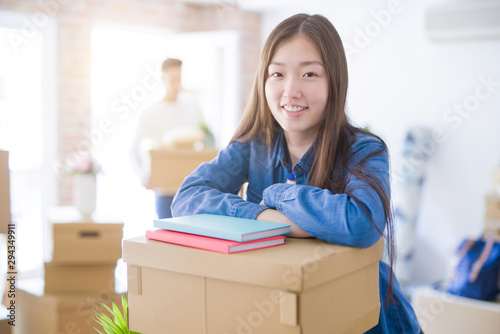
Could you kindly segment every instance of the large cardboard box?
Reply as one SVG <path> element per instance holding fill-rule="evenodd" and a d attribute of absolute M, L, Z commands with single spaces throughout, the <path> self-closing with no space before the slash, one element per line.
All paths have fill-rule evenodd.
<path fill-rule="evenodd" d="M 453 295 L 443 292 L 437 291 L 431 288 L 424 287 L 415 290 L 413 294 L 412 301 L 413 306 L 422 329 L 425 334 L 469 334 L 473 333 L 490 334 L 496 334 L 500 333 L 500 303 L 487 302 Z"/>
<path fill-rule="evenodd" d="M 116 266 L 114 264 L 90 265 L 59 265 L 51 263 L 45 263 L 45 285 L 44 289 L 45 293 L 77 293 L 98 291 L 104 289 L 114 289 L 115 283 L 115 270 Z"/>
<path fill-rule="evenodd" d="M 121 309 L 121 295 L 106 290 L 85 294 L 48 294 L 38 295 L 38 294 L 18 289 L 16 302 L 17 308 L 15 334 L 55 334 L 68 333 L 91 334 L 97 333 L 90 325 L 90 323 L 99 328 L 92 319 L 94 313 L 92 309 L 99 306 L 98 301 L 103 302 L 110 307 L 113 299 Z"/>
<path fill-rule="evenodd" d="M 206 333 L 211 334 L 232 333 L 307 334 L 330 333 L 363 333 L 377 324 L 380 310 L 379 293 L 379 270 L 378 263 L 382 256 L 383 244 L 382 240 L 372 247 L 361 249 L 332 245 L 316 239 L 297 239 L 287 238 L 285 245 L 235 254 L 223 254 L 150 240 L 143 237 L 124 240 L 123 258 L 128 267 L 129 329 L 147 334 L 163 333 Z"/>
<path fill-rule="evenodd" d="M 0 233 L 7 233 L 7 225 L 11 222 L 10 199 L 10 183 L 8 159 L 8 151 L 4 151 L 0 150 Z"/>
<path fill-rule="evenodd" d="M 53 245 L 52 264 L 116 264 L 122 253 L 121 244 L 123 236 L 123 223 L 112 223 L 73 222 L 69 223 L 53 223 Z"/>
<path fill-rule="evenodd" d="M 210 161 L 217 156 L 219 150 L 213 149 L 206 149 L 199 151 L 187 149 L 181 149 L 165 148 L 163 149 L 150 151 L 150 161 L 151 165 L 150 178 L 148 186 L 151 189 L 156 189 L 160 190 L 164 193 L 168 193 L 175 194 L 186 176 L 196 169 L 201 163 Z"/>
<path fill-rule="evenodd" d="M 488 195 L 486 198 L 486 218 L 491 219 L 500 219 L 500 195 Z"/>

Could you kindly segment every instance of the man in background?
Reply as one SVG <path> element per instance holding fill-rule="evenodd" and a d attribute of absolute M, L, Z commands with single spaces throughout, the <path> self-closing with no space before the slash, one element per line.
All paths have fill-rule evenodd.
<path fill-rule="evenodd" d="M 161 147 L 165 136 L 182 127 L 198 127 L 203 121 L 201 112 L 197 104 L 193 101 L 187 99 L 180 94 L 181 88 L 182 61 L 174 58 L 168 58 L 162 64 L 162 79 L 166 87 L 164 98 L 145 109 L 139 119 L 135 135 L 132 144 L 130 153 L 133 169 L 138 176 L 145 187 L 149 189 L 150 167 L 147 152 L 148 149 Z M 172 216 L 170 208 L 174 194 L 162 193 L 161 189 L 155 189 L 156 206 L 158 218 L 168 218 Z"/>

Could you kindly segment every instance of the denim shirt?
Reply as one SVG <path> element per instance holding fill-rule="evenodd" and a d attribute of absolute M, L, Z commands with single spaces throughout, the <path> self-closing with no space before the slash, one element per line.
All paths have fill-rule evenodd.
<path fill-rule="evenodd" d="M 281 212 L 306 232 L 315 237 L 333 244 L 364 248 L 374 245 L 381 237 L 379 232 L 384 230 L 386 219 L 381 199 L 377 194 L 365 181 L 346 173 L 348 194 L 344 193 L 334 194 L 329 190 L 307 185 L 315 149 L 313 145 L 293 167 L 297 185 L 286 184 L 286 173 L 289 168 L 284 147 L 284 136 L 282 132 L 269 149 L 262 140 L 255 140 L 248 142 L 233 142 L 219 152 L 218 156 L 209 163 L 203 163 L 185 179 L 174 199 L 172 206 L 172 212 L 174 216 L 208 213 L 253 219 L 266 208 L 272 208 Z M 384 261 L 379 262 L 380 273 L 379 278 L 381 309 L 378 325 L 366 333 L 420 333 L 420 328 L 412 307 L 403 295 L 396 280 L 392 289 L 396 300 L 386 305 L 390 268 Z M 351 163 L 358 163 L 371 153 L 382 148 L 384 144 L 372 136 L 359 134 L 351 148 Z M 363 167 L 377 176 L 389 193 L 389 165 L 387 149 L 363 162 Z M 247 200 L 243 200 L 237 193 L 245 182 L 249 182 L 247 190 Z M 372 223 L 358 203 L 351 197 L 355 197 L 364 205 L 374 222 Z M 258 205 L 263 199 L 266 206 Z"/>

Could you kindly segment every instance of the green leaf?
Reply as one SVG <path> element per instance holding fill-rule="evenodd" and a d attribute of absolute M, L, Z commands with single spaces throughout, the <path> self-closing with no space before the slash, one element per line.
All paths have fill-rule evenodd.
<path fill-rule="evenodd" d="M 126 294 L 122 294 L 121 299 L 123 312 L 123 316 L 126 330 L 125 334 L 130 334 L 130 332 L 128 329 L 128 320 L 127 313 L 128 305 L 127 301 Z"/>
<path fill-rule="evenodd" d="M 98 309 L 94 309 L 96 316 L 94 319 L 98 324 L 102 326 L 105 333 L 112 334 L 118 333 L 119 334 L 121 332 L 117 332 L 116 327 L 115 329 L 116 325 L 114 323 L 106 314 L 102 313 L 102 311 Z"/>
<path fill-rule="evenodd" d="M 128 304 L 126 294 L 122 294 L 121 299 L 123 313 L 117 305 L 112 299 L 111 302 L 111 308 L 102 302 L 99 302 L 99 305 L 94 308 L 93 307 L 94 315 L 93 319 L 95 323 L 102 327 L 102 331 L 101 331 L 91 324 L 90 325 L 97 333 L 102 334 L 142 334 L 137 332 L 128 330 L 128 326 L 127 313 Z"/>
<path fill-rule="evenodd" d="M 112 301 L 112 305 L 114 318 L 114 321 L 118 326 L 119 327 L 123 329 L 126 328 L 126 324 L 123 318 L 123 316 L 120 310 L 114 301 Z"/>

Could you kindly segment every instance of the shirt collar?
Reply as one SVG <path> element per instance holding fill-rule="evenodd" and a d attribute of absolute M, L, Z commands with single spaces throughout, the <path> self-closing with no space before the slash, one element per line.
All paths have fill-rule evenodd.
<path fill-rule="evenodd" d="M 287 165 L 286 162 L 286 155 L 285 153 L 283 139 L 284 141 L 284 133 L 282 130 L 277 137 L 277 139 L 275 143 L 275 166 L 273 167 L 278 167 L 280 162 L 284 169 Z"/>
<path fill-rule="evenodd" d="M 282 167 L 286 169 L 288 166 L 285 148 L 285 140 L 284 133 L 285 132 L 281 131 L 277 138 L 275 146 L 275 167 L 278 167 L 281 162 Z M 308 172 L 309 172 L 313 161 L 315 151 L 316 149 L 317 139 L 306 152 L 303 157 L 301 157 L 297 163 L 301 168 Z"/>

